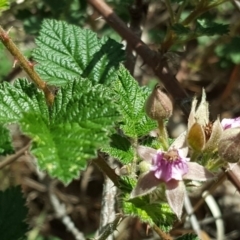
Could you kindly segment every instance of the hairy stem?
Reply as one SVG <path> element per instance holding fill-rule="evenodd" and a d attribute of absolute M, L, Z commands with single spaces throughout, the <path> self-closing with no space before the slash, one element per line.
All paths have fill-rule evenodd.
<path fill-rule="evenodd" d="M 53 105 L 52 104 L 54 100 L 54 95 L 50 90 L 47 85 L 40 77 L 36 72 L 34 69 L 33 65 L 28 61 L 15 44 L 9 36 L 7 31 L 6 33 L 3 28 L 0 25 L 0 40 L 12 55 L 19 63 L 20 65 L 25 71 L 31 79 L 37 86 L 38 88 L 44 92 L 46 100 L 49 105 Z"/>

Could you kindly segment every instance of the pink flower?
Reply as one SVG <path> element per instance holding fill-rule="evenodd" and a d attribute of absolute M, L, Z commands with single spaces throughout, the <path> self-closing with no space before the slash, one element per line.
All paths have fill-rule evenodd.
<path fill-rule="evenodd" d="M 189 161 L 189 158 L 185 158 L 182 153 L 181 150 L 174 149 L 167 151 L 167 153 L 160 150 L 159 149 L 154 157 L 153 155 L 152 161 L 152 165 L 149 171 L 153 171 L 156 178 L 159 179 L 163 180 L 164 182 L 168 182 L 172 179 L 178 180 L 182 180 L 182 176 L 186 174 L 188 172 L 188 168 L 187 161 Z"/>
<path fill-rule="evenodd" d="M 236 117 L 238 118 L 230 119 L 224 118 L 221 122 L 221 124 L 224 130 L 231 128 L 240 127 L 240 117 Z"/>
<path fill-rule="evenodd" d="M 139 146 L 138 149 L 138 153 L 141 158 L 151 164 L 148 172 L 142 174 L 139 178 L 136 186 L 133 190 L 131 194 L 131 198 L 133 198 L 151 193 L 162 183 L 165 183 L 166 189 L 166 194 L 167 200 L 170 206 L 179 219 L 181 216 L 185 193 L 185 186 L 182 180 L 186 179 L 190 180 L 205 181 L 213 178 L 215 176 L 202 166 L 195 162 L 190 162 L 188 158 L 185 157 L 184 150 L 172 147 L 166 152 L 160 150 L 156 150 L 145 146 Z"/>

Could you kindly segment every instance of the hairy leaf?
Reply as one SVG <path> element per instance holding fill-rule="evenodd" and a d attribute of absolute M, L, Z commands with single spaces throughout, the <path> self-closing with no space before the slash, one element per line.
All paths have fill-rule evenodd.
<path fill-rule="evenodd" d="M 107 137 L 103 131 L 99 130 L 93 129 L 86 124 L 84 128 L 76 124 L 65 123 L 57 125 L 48 126 L 41 116 L 32 114 L 25 114 L 24 118 L 21 121 L 22 131 L 33 138 L 33 145 L 31 151 L 37 159 L 40 168 L 47 171 L 52 177 L 56 177 L 65 183 L 69 183 L 73 178 L 78 177 L 80 170 L 86 168 L 87 160 L 95 156 L 97 148 L 102 144 L 107 141 Z"/>
<path fill-rule="evenodd" d="M 189 27 L 185 27 L 185 26 L 179 23 L 177 23 L 172 26 L 172 30 L 178 35 L 178 37 L 183 35 L 184 36 L 185 36 L 191 33 L 191 29 Z"/>
<path fill-rule="evenodd" d="M 0 155 L 4 155 L 13 153 L 14 152 L 11 142 L 11 138 L 9 134 L 9 132 L 1 123 L 0 125 Z"/>
<path fill-rule="evenodd" d="M 20 79 L 15 82 L 13 86 L 6 82 L 0 85 L 0 105 L 1 109 L 0 114 L 0 123 L 5 123 L 18 122 L 21 118 L 24 112 L 35 112 L 40 113 L 46 120 L 48 117 L 48 109 L 45 100 L 44 95 L 41 91 L 37 90 L 34 84 L 30 84 L 26 79 Z"/>
<path fill-rule="evenodd" d="M 166 231 L 169 231 L 175 218 L 175 217 L 168 204 L 164 203 L 150 203 L 148 198 L 147 196 L 145 197 L 132 199 L 131 201 L 123 201 L 123 210 L 125 214 L 128 214 L 132 216 L 138 216 L 141 220 L 150 224 L 151 225 L 155 223 L 155 224 L 160 226 L 161 224 L 162 229 Z"/>
<path fill-rule="evenodd" d="M 28 228 L 27 224 L 25 222 L 27 215 L 28 210 L 27 209 L 25 205 L 26 203 L 25 199 L 22 196 L 21 189 L 18 185 L 17 187 L 13 187 L 8 189 L 4 191 L 0 191 L 0 226 L 1 240 L 20 240 L 24 239 L 25 233 L 27 232 Z"/>
<path fill-rule="evenodd" d="M 46 170 L 52 177 L 56 177 L 65 183 L 69 183 L 73 178 L 78 176 L 80 169 L 84 169 L 88 160 L 96 155 L 96 150 L 106 145 L 109 140 L 108 136 L 113 130 L 113 124 L 118 116 L 117 113 L 110 104 L 110 98 L 104 92 L 106 89 L 101 85 L 92 86 L 90 81 L 83 79 L 72 81 L 70 80 L 66 86 L 59 90 L 54 103 L 50 111 L 50 118 L 41 114 L 40 111 L 32 112 L 24 112 L 20 121 L 21 128 L 23 132 L 32 138 L 33 144 L 31 152 L 36 156 L 39 165 L 42 170 Z"/>
<path fill-rule="evenodd" d="M 136 138 L 148 134 L 152 130 L 156 128 L 156 122 L 147 117 L 145 113 L 144 107 L 146 99 L 150 93 L 149 89 L 142 87 L 140 87 L 127 70 L 122 67 L 119 71 L 119 76 L 117 81 L 113 83 L 113 87 L 114 91 L 113 96 L 113 100 L 116 106 L 122 117 L 121 122 L 121 127 L 126 135 L 130 137 Z"/>
<path fill-rule="evenodd" d="M 196 234 L 188 233 L 190 234 L 186 234 L 182 236 L 181 235 L 178 239 L 177 237 L 177 240 L 200 240 Z"/>
<path fill-rule="evenodd" d="M 240 37 L 236 36 L 237 37 L 233 37 L 230 42 L 218 45 L 215 50 L 216 54 L 220 57 L 232 62 L 235 64 L 239 64 L 240 62 L 240 46 L 239 41 L 240 43 Z"/>
<path fill-rule="evenodd" d="M 102 147 L 102 151 L 107 153 L 113 157 L 117 159 L 124 164 L 127 164 L 132 162 L 134 158 L 134 152 L 130 142 L 129 141 L 126 137 L 117 134 L 113 134 L 111 137 L 111 139 L 110 146 L 103 148 Z"/>
<path fill-rule="evenodd" d="M 195 31 L 198 36 L 210 36 L 219 35 L 228 34 L 229 30 L 229 25 L 227 24 L 223 24 L 217 23 L 213 21 L 208 20 L 208 19 L 203 18 L 201 19 L 197 19 L 196 26 L 196 27 Z"/>
<path fill-rule="evenodd" d="M 111 39 L 106 38 L 98 39 L 97 35 L 90 30 L 86 29 L 81 29 L 76 26 L 65 23 L 67 22 L 52 20 L 45 20 L 42 25 L 42 28 L 39 36 L 36 41 L 38 48 L 33 51 L 33 56 L 39 64 L 36 69 L 48 83 L 59 86 L 64 85 L 70 80 L 74 80 L 80 76 L 86 77 L 91 80 L 94 84 L 99 83 L 105 83 L 110 82 L 116 78 L 116 70 L 123 59 L 123 50 L 121 49 L 122 45 Z"/>
<path fill-rule="evenodd" d="M 94 128 L 105 129 L 105 126 L 111 125 L 118 115 L 116 110 L 114 110 L 109 94 L 109 89 L 99 84 L 92 86 L 91 82 L 86 79 L 80 78 L 79 80 L 71 81 L 71 79 L 64 88 L 60 89 L 56 97 L 52 110 L 51 121 L 55 123 L 61 123 L 64 119 L 64 122 L 76 122 L 81 125 L 91 121 L 91 127 Z"/>

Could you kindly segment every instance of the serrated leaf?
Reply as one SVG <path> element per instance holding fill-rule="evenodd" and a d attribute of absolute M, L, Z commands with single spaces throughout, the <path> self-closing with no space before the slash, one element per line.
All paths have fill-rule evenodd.
<path fill-rule="evenodd" d="M 186 234 L 176 239 L 179 240 L 200 240 L 196 234 L 193 234 L 189 233 L 191 234 Z"/>
<path fill-rule="evenodd" d="M 109 146 L 102 148 L 102 151 L 107 153 L 113 157 L 119 160 L 121 163 L 126 164 L 130 163 L 133 161 L 134 157 L 134 152 L 130 142 L 129 141 L 126 137 L 117 134 L 113 134 L 111 137 L 111 141 Z"/>
<path fill-rule="evenodd" d="M 191 33 L 192 31 L 189 27 L 185 27 L 185 26 L 179 23 L 177 23 L 172 26 L 172 30 L 179 36 L 177 37 L 181 36 L 185 36 Z"/>
<path fill-rule="evenodd" d="M 118 68 L 119 64 L 123 59 L 123 54 L 122 45 L 111 39 L 106 38 L 98 39 L 97 35 L 90 30 L 86 29 L 81 29 L 76 26 L 65 23 L 67 22 L 52 20 L 44 20 L 40 34 L 36 41 L 38 48 L 33 51 L 33 56 L 38 63 L 37 70 L 44 79 L 50 84 L 60 86 L 65 85 L 70 80 L 74 80 L 80 76 L 87 77 L 95 84 L 98 83 L 106 83 L 110 82 L 116 78 L 116 71 Z"/>
<path fill-rule="evenodd" d="M 26 79 L 19 79 L 12 85 L 6 82 L 0 85 L 0 104 L 1 108 L 0 115 L 0 123 L 5 123 L 18 122 L 21 118 L 24 112 L 30 112 L 41 113 L 41 115 L 47 119 L 49 114 L 47 106 L 45 101 L 44 94 L 35 87 L 34 84 L 30 84 Z"/>
<path fill-rule="evenodd" d="M 93 86 L 89 80 L 81 78 L 78 80 L 72 81 L 71 79 L 64 88 L 60 89 L 57 95 L 52 109 L 51 120 L 53 122 L 56 124 L 62 122 L 62 118 L 66 122 L 76 122 L 82 125 L 86 123 L 87 121 L 91 121 L 91 127 L 103 129 L 107 126 L 112 125 L 113 121 L 117 119 L 118 115 L 116 110 L 112 107 L 112 101 L 109 95 L 109 89 L 102 85 L 98 84 Z"/>
<path fill-rule="evenodd" d="M 42 116 L 31 114 L 25 114 L 24 118 L 21 121 L 21 127 L 24 133 L 33 138 L 33 144 L 31 151 L 32 153 L 37 158 L 39 167 L 43 170 L 46 170 L 50 176 L 55 177 L 67 184 L 74 178 L 79 176 L 80 170 L 85 168 L 89 159 L 95 156 L 98 147 L 107 140 L 107 137 L 103 131 L 97 132 L 86 124 L 85 128 L 81 127 L 77 124 L 70 124 L 65 123 L 49 127 L 41 117 Z M 35 122 L 35 125 L 31 123 Z"/>
<path fill-rule="evenodd" d="M 224 24 L 218 23 L 211 21 L 208 19 L 203 18 L 201 19 L 197 19 L 196 23 L 196 27 L 195 32 L 198 36 L 210 36 L 219 35 L 228 34 L 229 30 L 229 26 L 228 24 Z"/>
<path fill-rule="evenodd" d="M 239 41 L 240 43 L 240 37 L 233 37 L 230 42 L 218 45 L 215 50 L 216 54 L 220 57 L 227 59 L 227 60 L 232 62 L 235 64 L 239 64 L 240 62 L 240 46 Z"/>
<path fill-rule="evenodd" d="M 8 129 L 6 129 L 1 123 L 0 125 L 0 155 L 4 155 L 13 153 L 14 151 L 11 143 L 11 139 Z"/>
<path fill-rule="evenodd" d="M 153 129 L 157 128 L 156 122 L 147 117 L 144 108 L 145 102 L 147 98 L 151 91 L 145 87 L 140 87 L 135 80 L 125 68 L 121 67 L 119 71 L 119 76 L 117 81 L 113 83 L 113 91 L 114 89 L 113 98 L 114 102 L 116 106 L 122 117 L 121 122 L 121 127 L 126 135 L 130 137 L 135 138 L 148 134 Z"/>
<path fill-rule="evenodd" d="M 167 231 L 169 231 L 175 219 L 175 217 L 168 204 L 166 203 L 149 203 L 149 201 L 148 197 L 144 197 L 140 198 L 136 198 L 129 201 L 123 201 L 123 210 L 125 214 L 128 214 L 134 216 L 138 216 L 141 220 L 141 221 L 149 223 L 151 225 L 155 224 L 159 226 L 159 225 Z"/>
<path fill-rule="evenodd" d="M 24 239 L 24 237 L 28 229 L 28 227 L 26 223 L 25 222 L 27 215 L 28 210 L 27 209 L 25 205 L 26 203 L 25 199 L 22 196 L 21 189 L 18 185 L 17 187 L 13 187 L 8 189 L 4 191 L 0 191 L 0 226 L 1 240 L 17 240 Z"/>
<path fill-rule="evenodd" d="M 104 93 L 105 87 L 101 85 L 92 86 L 90 81 L 82 79 L 70 81 L 66 86 L 59 90 L 51 110 L 50 119 L 44 118 L 44 115 L 24 112 L 23 117 L 20 121 L 22 131 L 33 139 L 33 146 L 31 152 L 37 157 L 39 166 L 42 170 L 46 170 L 52 177 L 56 177 L 65 183 L 69 183 L 71 180 L 79 175 L 80 169 L 84 169 L 89 159 L 95 156 L 98 148 L 103 147 L 109 142 L 108 135 L 113 131 L 113 127 L 114 122 L 118 116 L 110 101 L 110 98 Z"/>

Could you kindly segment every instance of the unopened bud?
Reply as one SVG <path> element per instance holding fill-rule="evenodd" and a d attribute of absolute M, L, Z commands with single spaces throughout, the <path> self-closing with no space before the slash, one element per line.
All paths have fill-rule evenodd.
<path fill-rule="evenodd" d="M 239 161 L 240 159 L 240 129 L 239 127 L 237 128 L 231 128 L 224 131 L 223 132 L 220 139 L 218 147 L 218 151 L 221 158 L 226 161 L 231 163 L 235 163 Z"/>
<path fill-rule="evenodd" d="M 173 106 L 171 101 L 167 95 L 163 92 L 161 90 L 159 85 L 157 84 L 154 88 L 151 94 L 147 99 L 145 107 L 147 115 L 152 119 L 157 121 L 162 120 L 169 118 L 172 114 Z"/>

